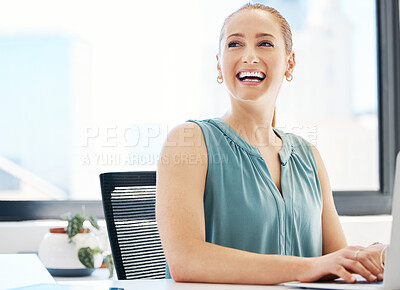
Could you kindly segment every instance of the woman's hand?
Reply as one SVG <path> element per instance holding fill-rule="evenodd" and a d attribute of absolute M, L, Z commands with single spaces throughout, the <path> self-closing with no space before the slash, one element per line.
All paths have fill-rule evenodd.
<path fill-rule="evenodd" d="M 309 282 L 328 279 L 342 278 L 347 282 L 352 283 L 356 282 L 356 278 L 352 275 L 353 273 L 361 275 L 369 282 L 379 281 L 383 280 L 383 269 L 380 264 L 380 254 L 383 245 L 372 245 L 366 248 L 358 246 L 349 246 L 335 252 L 319 257 L 313 258 L 309 258 L 309 267 L 305 267 L 298 279 L 303 282 Z"/>
<path fill-rule="evenodd" d="M 383 274 L 384 268 L 382 267 L 382 263 L 384 266 L 385 262 L 385 255 L 387 247 L 388 246 L 381 243 L 374 243 L 360 251 L 359 252 L 356 259 L 362 261 L 369 258 L 375 260 L 373 261 L 377 264 Z"/>

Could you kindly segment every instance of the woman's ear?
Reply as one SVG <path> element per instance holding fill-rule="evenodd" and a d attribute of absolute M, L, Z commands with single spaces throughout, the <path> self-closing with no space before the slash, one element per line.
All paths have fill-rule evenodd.
<path fill-rule="evenodd" d="M 294 51 L 292 51 L 289 56 L 288 61 L 287 69 L 285 73 L 285 76 L 288 77 L 293 73 L 296 62 L 295 61 L 295 55 Z"/>
<path fill-rule="evenodd" d="M 217 68 L 219 75 L 222 75 L 221 67 L 220 66 L 219 56 L 217 53 L 216 57 L 217 61 Z"/>

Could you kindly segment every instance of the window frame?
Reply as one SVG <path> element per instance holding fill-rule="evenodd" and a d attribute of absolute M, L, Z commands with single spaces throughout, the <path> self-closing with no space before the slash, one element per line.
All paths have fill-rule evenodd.
<path fill-rule="evenodd" d="M 336 207 L 340 215 L 367 215 L 390 214 L 392 206 L 392 197 L 394 184 L 395 164 L 397 152 L 400 152 L 400 115 L 395 113 L 400 111 L 400 37 L 399 4 L 399 0 L 384 1 L 386 0 L 376 0 L 377 15 L 378 35 L 378 93 L 379 97 L 378 101 L 379 139 L 379 167 L 380 191 L 343 191 L 333 192 Z"/>
<path fill-rule="evenodd" d="M 340 215 L 367 215 L 390 214 L 393 190 L 396 153 L 400 151 L 400 114 L 395 114 L 400 111 L 400 39 L 399 0 L 376 0 L 377 23 L 378 69 L 378 84 L 379 156 L 379 169 L 380 191 L 334 191 L 333 194 L 337 210 Z M 100 218 L 104 218 L 101 200 L 68 200 L 56 201 L 0 201 L 0 221 L 15 221 L 45 219 L 59 219 L 60 215 L 67 212 L 81 212 L 84 205 L 86 212 L 96 215 Z"/>

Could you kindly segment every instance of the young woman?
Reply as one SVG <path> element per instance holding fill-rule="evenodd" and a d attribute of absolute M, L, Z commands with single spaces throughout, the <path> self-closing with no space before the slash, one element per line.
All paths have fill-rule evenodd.
<path fill-rule="evenodd" d="M 285 19 L 275 9 L 259 4 L 247 4 L 227 18 L 221 30 L 219 52 L 217 56 L 218 82 L 225 83 L 231 103 L 230 109 L 220 118 L 198 121 L 191 120 L 173 129 L 163 147 L 157 173 L 157 198 L 156 207 L 159 230 L 167 261 L 167 276 L 179 281 L 255 284 L 274 284 L 289 281 L 312 281 L 341 277 L 350 282 L 356 282 L 351 273 L 360 274 L 369 281 L 382 280 L 383 269 L 380 262 L 380 254 L 384 246 L 377 243 L 366 248 L 347 245 L 334 204 L 327 173 L 317 149 L 298 136 L 274 129 L 274 114 L 276 99 L 284 78 L 291 81 L 295 63 L 290 27 Z"/>

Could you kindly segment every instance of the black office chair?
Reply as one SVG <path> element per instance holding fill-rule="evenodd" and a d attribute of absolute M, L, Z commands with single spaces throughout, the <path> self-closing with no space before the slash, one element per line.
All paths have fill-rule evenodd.
<path fill-rule="evenodd" d="M 161 279 L 165 278 L 165 258 L 160 239 L 155 216 L 156 172 L 150 171 L 148 172 L 116 172 L 100 174 L 100 179 L 104 212 L 113 257 L 118 279 L 122 280 L 129 279 Z"/>

